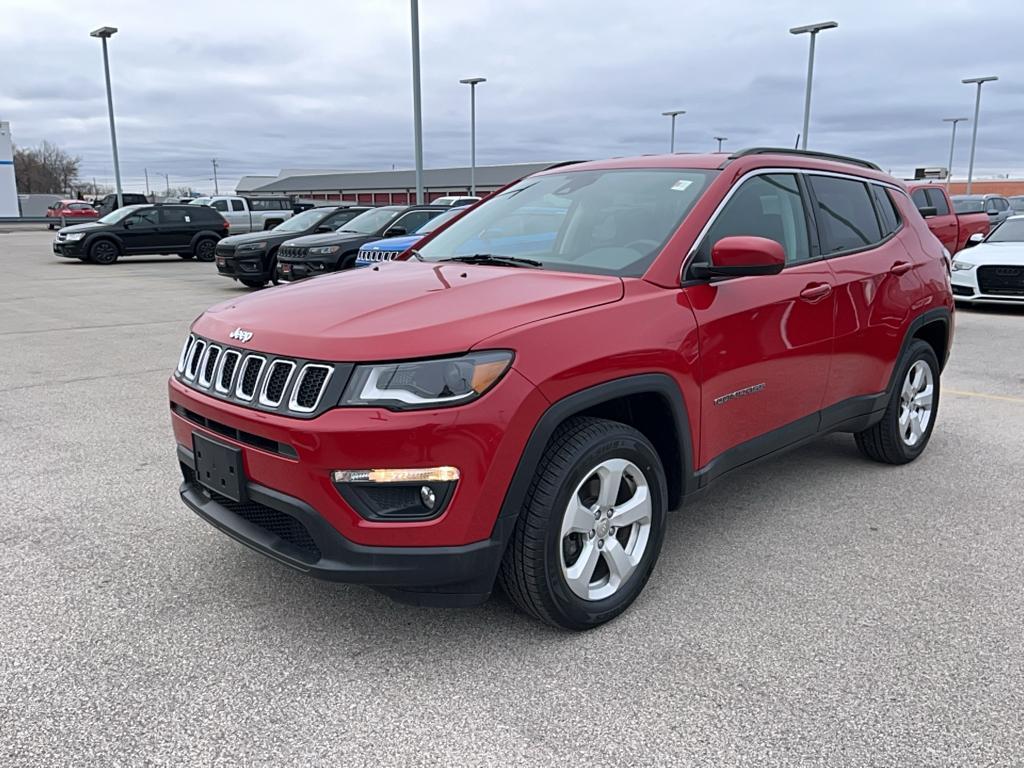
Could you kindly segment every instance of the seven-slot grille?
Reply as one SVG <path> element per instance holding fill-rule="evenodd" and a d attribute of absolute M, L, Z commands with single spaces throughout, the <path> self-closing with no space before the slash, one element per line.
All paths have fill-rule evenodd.
<path fill-rule="evenodd" d="M 377 250 L 363 249 L 359 251 L 357 258 L 361 261 L 370 262 L 381 262 L 393 260 L 403 252 L 403 250 L 389 250 L 381 249 Z"/>
<path fill-rule="evenodd" d="M 306 247 L 294 246 L 282 246 L 278 252 L 278 258 L 283 257 L 300 258 L 305 256 L 307 251 Z"/>
<path fill-rule="evenodd" d="M 977 276 L 980 292 L 984 294 L 1016 296 L 1024 296 L 1024 266 L 995 265 L 977 267 Z"/>
<path fill-rule="evenodd" d="M 236 349 L 212 343 L 193 334 L 187 339 L 181 353 L 176 370 L 176 378 L 190 387 L 245 406 L 306 417 L 316 414 L 326 403 L 323 396 L 331 383 L 336 366 L 326 363 L 298 360 Z"/>

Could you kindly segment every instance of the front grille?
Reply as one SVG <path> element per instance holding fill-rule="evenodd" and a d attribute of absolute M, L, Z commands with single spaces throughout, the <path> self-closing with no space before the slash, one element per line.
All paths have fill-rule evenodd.
<path fill-rule="evenodd" d="M 278 257 L 293 258 L 301 258 L 305 256 L 307 249 L 303 247 L 287 246 L 282 246 L 278 252 Z"/>
<path fill-rule="evenodd" d="M 190 333 L 180 353 L 175 376 L 181 383 L 207 394 L 242 406 L 304 418 L 312 418 L 336 404 L 354 365 L 346 363 L 328 363 L 253 352 L 210 342 Z"/>
<path fill-rule="evenodd" d="M 298 520 L 292 516 L 262 504 L 253 501 L 237 502 L 209 489 L 203 488 L 212 500 L 253 525 L 277 537 L 294 548 L 293 552 L 287 553 L 306 563 L 315 563 L 321 559 L 321 551 L 305 526 Z M 195 473 L 191 468 L 182 466 L 187 482 L 197 485 Z"/>
<path fill-rule="evenodd" d="M 230 256 L 234 255 L 235 251 L 235 247 L 231 245 L 226 245 L 221 242 L 215 247 L 215 255 L 220 256 Z"/>
<path fill-rule="evenodd" d="M 397 250 L 361 250 L 358 254 L 358 259 L 362 261 L 373 262 L 381 262 L 393 260 L 400 255 L 403 251 Z"/>
<path fill-rule="evenodd" d="M 977 274 L 980 292 L 984 294 L 1018 296 L 1024 296 L 1024 266 L 995 265 L 977 267 Z"/>

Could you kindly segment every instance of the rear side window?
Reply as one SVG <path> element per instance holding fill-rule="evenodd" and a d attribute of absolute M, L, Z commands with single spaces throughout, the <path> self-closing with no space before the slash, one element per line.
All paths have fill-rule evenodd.
<path fill-rule="evenodd" d="M 828 254 L 868 247 L 882 240 L 881 228 L 865 183 L 845 178 L 810 175 L 809 179 L 816 201 L 816 211 L 823 252 Z"/>
<path fill-rule="evenodd" d="M 872 185 L 871 188 L 878 211 L 882 226 L 883 236 L 887 236 L 898 229 L 901 221 L 898 213 L 888 191 L 883 187 L 876 185 Z"/>
<path fill-rule="evenodd" d="M 241 200 L 232 200 L 231 205 L 232 211 L 239 212 L 246 210 L 243 203 Z"/>
<path fill-rule="evenodd" d="M 950 211 L 945 197 L 941 191 L 937 189 L 927 189 L 927 197 L 930 205 L 936 209 L 937 215 L 941 216 L 948 215 Z"/>
<path fill-rule="evenodd" d="M 267 211 L 288 210 L 292 209 L 290 203 L 285 199 L 262 198 L 250 199 L 250 206 L 253 211 Z"/>
<path fill-rule="evenodd" d="M 925 188 L 918 188 L 913 191 L 911 195 L 913 202 L 918 209 L 929 207 L 929 203 L 927 199 Z"/>
<path fill-rule="evenodd" d="M 198 221 L 200 217 L 196 215 L 200 207 L 196 205 L 195 210 L 179 208 L 161 208 L 161 214 L 163 223 L 174 224 L 186 224 Z"/>
<path fill-rule="evenodd" d="M 790 174 L 767 174 L 756 176 L 743 183 L 727 203 L 715 221 L 699 250 L 703 259 L 709 260 L 714 243 L 726 237 L 735 236 L 757 236 L 773 240 L 781 244 L 785 252 L 787 264 L 808 260 L 810 253 L 805 212 L 796 177 Z"/>

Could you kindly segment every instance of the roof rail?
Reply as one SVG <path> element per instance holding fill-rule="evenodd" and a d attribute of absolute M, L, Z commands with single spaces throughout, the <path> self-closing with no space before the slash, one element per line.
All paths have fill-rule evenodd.
<path fill-rule="evenodd" d="M 843 155 L 817 151 L 786 148 L 754 147 L 738 151 L 730 155 L 719 168 L 724 168 L 732 160 L 751 155 L 774 154 L 793 155 L 835 161 L 862 167 L 877 171 L 882 171 L 880 167 L 870 161 Z"/>

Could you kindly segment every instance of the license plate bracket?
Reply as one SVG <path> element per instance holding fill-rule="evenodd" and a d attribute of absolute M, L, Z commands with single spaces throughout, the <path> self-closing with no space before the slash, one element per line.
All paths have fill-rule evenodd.
<path fill-rule="evenodd" d="M 193 449 L 195 461 L 196 478 L 201 485 L 208 489 L 237 502 L 246 501 L 246 486 L 241 449 L 216 441 L 193 432 Z"/>

